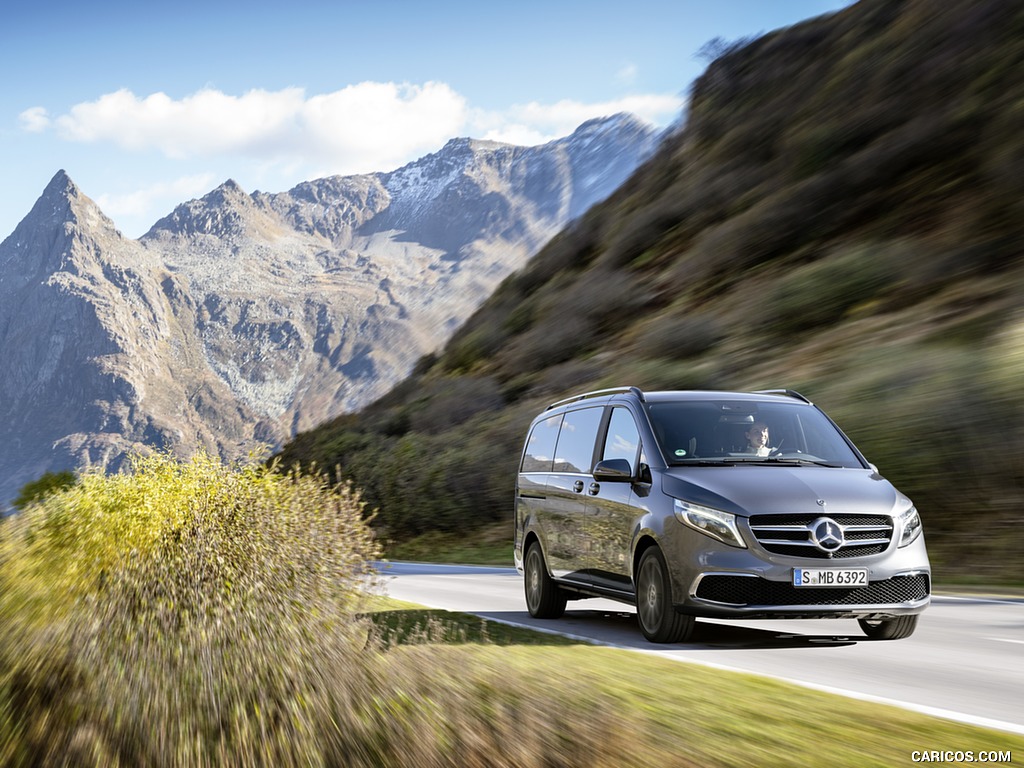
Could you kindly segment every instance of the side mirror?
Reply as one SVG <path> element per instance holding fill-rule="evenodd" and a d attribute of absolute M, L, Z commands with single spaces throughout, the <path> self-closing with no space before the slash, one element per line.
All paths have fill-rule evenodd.
<path fill-rule="evenodd" d="M 633 480 L 633 472 L 629 461 L 621 458 L 620 458 L 599 461 L 592 473 L 596 480 L 610 482 L 629 482 Z"/>

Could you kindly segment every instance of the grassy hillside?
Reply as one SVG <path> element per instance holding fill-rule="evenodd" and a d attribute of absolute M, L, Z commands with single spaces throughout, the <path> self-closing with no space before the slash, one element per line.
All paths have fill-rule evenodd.
<path fill-rule="evenodd" d="M 864 0 L 844 11 L 771 34 L 724 52 L 694 85 L 687 125 L 609 201 L 593 209 L 502 285 L 440 354 L 422 360 L 413 376 L 371 407 L 299 436 L 281 453 L 282 462 L 339 466 L 378 511 L 375 525 L 393 540 L 511 520 L 513 480 L 525 428 L 538 408 L 568 392 L 626 384 L 650 388 L 795 388 L 825 408 L 885 475 L 914 499 L 924 518 L 939 580 L 1014 580 L 1021 573 L 1024 514 L 1024 147 L 1024 7 L 1004 0 Z"/>

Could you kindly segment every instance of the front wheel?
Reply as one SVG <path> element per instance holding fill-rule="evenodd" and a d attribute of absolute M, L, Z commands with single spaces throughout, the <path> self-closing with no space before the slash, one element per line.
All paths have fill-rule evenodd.
<path fill-rule="evenodd" d="M 525 595 L 528 611 L 532 617 L 543 619 L 556 619 L 563 615 L 567 601 L 565 594 L 548 574 L 539 542 L 533 541 L 528 548 L 524 561 Z"/>
<path fill-rule="evenodd" d="M 668 569 L 660 549 L 652 545 L 642 556 L 637 570 L 636 585 L 636 602 L 638 621 L 643 634 L 649 641 L 657 643 L 674 643 L 685 642 L 693 633 L 695 622 L 694 617 L 676 612 L 672 604 L 671 587 Z"/>
<path fill-rule="evenodd" d="M 884 620 L 858 619 L 858 623 L 867 637 L 877 640 L 903 639 L 912 635 L 916 628 L 919 615 L 915 614 Z"/>

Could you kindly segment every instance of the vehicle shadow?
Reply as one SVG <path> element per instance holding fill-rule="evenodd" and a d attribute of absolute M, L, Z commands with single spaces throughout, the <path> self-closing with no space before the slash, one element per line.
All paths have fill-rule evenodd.
<path fill-rule="evenodd" d="M 855 645 L 868 639 L 864 637 L 842 633 L 795 633 L 788 628 L 773 630 L 736 624 L 727 624 L 697 620 L 692 638 L 684 643 L 659 645 L 651 643 L 645 639 L 638 628 L 635 613 L 624 611 L 570 610 L 561 619 L 544 621 L 533 619 L 525 612 L 485 613 L 486 618 L 499 622 L 507 622 L 534 627 L 542 631 L 564 633 L 572 638 L 643 650 L 668 650 L 672 649 L 704 651 L 751 649 L 831 648 Z"/>
<path fill-rule="evenodd" d="M 839 634 L 800 634 L 787 631 L 776 631 L 737 625 L 729 625 L 697 621 L 694 637 L 688 645 L 696 646 L 695 650 L 738 649 L 768 649 L 822 647 L 838 647 L 854 645 L 868 638 Z"/>

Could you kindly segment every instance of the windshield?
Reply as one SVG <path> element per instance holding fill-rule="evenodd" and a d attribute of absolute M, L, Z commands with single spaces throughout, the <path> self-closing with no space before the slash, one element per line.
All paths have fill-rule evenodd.
<path fill-rule="evenodd" d="M 699 401 L 655 402 L 648 405 L 651 422 L 666 461 L 671 465 L 757 463 L 791 465 L 810 464 L 863 469 L 863 464 L 833 424 L 816 408 L 800 403 L 708 400 Z"/>

